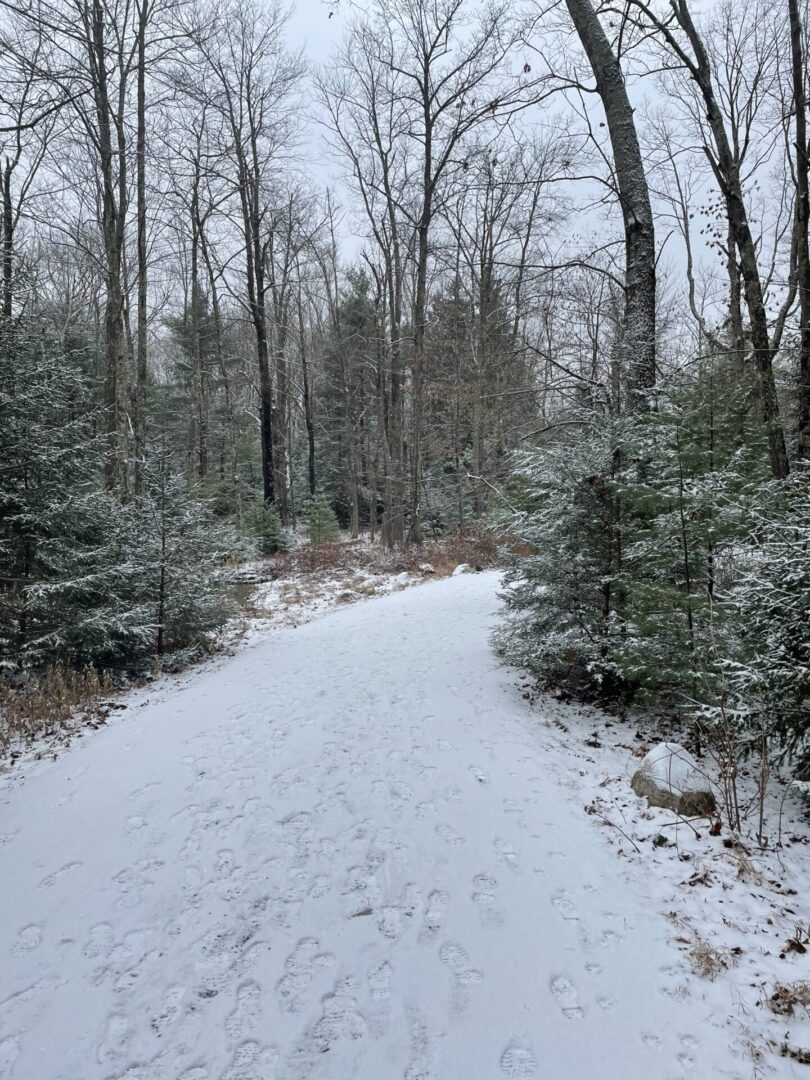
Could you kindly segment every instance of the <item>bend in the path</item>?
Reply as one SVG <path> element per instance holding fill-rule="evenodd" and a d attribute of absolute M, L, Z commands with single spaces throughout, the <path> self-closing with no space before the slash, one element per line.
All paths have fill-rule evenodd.
<path fill-rule="evenodd" d="M 495 574 L 449 579 L 363 604 L 278 636 L 205 673 L 0 791 L 0 956 L 0 1079 L 5 1080 L 489 1080 L 525 1077 L 622 1080 L 751 1075 L 730 1050 L 723 1007 L 691 983 L 687 998 L 678 992 L 685 979 L 660 915 L 633 895 L 591 823 L 563 794 L 545 759 L 532 712 L 490 650 L 487 636 L 497 608 Z"/>

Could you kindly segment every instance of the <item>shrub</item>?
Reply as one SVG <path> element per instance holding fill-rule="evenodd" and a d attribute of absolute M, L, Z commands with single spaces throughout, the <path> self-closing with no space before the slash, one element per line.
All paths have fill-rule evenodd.
<path fill-rule="evenodd" d="M 305 515 L 308 539 L 311 544 L 316 545 L 337 540 L 339 536 L 339 527 L 337 518 L 328 500 L 322 495 L 316 495 L 306 504 Z"/>
<path fill-rule="evenodd" d="M 288 537 L 282 525 L 278 511 L 275 504 L 261 500 L 256 500 L 245 514 L 245 523 L 249 534 L 256 539 L 260 552 L 265 555 L 271 555 L 288 549 L 290 545 Z"/>

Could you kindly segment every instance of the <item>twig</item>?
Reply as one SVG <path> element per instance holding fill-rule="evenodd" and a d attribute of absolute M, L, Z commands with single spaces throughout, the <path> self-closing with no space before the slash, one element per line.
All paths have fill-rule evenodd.
<path fill-rule="evenodd" d="M 624 838 L 630 843 L 637 853 L 641 854 L 641 850 L 635 842 L 619 825 L 603 815 L 596 813 L 595 816 L 605 824 L 617 829 Z"/>

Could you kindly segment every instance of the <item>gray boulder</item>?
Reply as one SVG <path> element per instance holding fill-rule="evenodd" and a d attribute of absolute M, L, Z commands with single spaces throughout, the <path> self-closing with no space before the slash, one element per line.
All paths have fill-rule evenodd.
<path fill-rule="evenodd" d="M 690 753 L 677 743 L 663 742 L 654 747 L 644 758 L 631 780 L 631 787 L 637 795 L 646 797 L 651 805 L 669 809 L 684 817 L 710 816 L 715 812 L 716 802 L 708 780 Z"/>

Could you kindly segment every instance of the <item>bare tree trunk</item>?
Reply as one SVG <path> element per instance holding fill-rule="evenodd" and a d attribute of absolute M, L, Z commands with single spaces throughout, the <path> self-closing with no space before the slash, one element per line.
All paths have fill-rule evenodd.
<path fill-rule="evenodd" d="M 145 101 L 146 31 L 149 15 L 149 0 L 142 0 L 138 9 L 138 39 L 136 165 L 137 235 L 138 286 L 137 293 L 137 339 L 135 373 L 134 416 L 134 491 L 136 496 L 141 496 L 144 490 L 146 423 L 147 339 L 147 264 L 146 221 L 146 187 L 145 166 L 146 150 Z"/>
<path fill-rule="evenodd" d="M 287 352 L 288 323 L 287 301 L 286 296 L 279 305 L 274 305 L 275 315 L 273 341 L 274 373 L 273 448 L 274 487 L 277 507 L 282 524 L 287 525 L 289 518 L 288 493 L 288 458 L 287 447 L 288 443 L 289 391 Z"/>
<path fill-rule="evenodd" d="M 412 415 L 411 444 L 411 521 L 409 537 L 412 542 L 418 544 L 422 543 L 421 500 L 422 468 L 423 387 L 427 293 L 428 236 L 432 212 L 432 161 L 430 151 L 430 130 L 426 134 L 424 177 L 423 208 L 418 230 L 418 247 L 414 309 L 414 341 L 412 367 L 411 411 Z"/>
<path fill-rule="evenodd" d="M 200 326 L 200 311 L 201 301 L 199 283 L 199 173 L 193 181 L 191 208 L 191 259 L 190 272 L 191 280 L 190 303 L 191 361 L 191 414 L 189 428 L 189 439 L 190 473 L 204 479 L 208 470 L 207 423 L 205 405 L 205 395 Z"/>
<path fill-rule="evenodd" d="M 264 260 L 260 237 L 260 217 L 258 209 L 258 177 L 252 177 L 251 191 L 247 187 L 246 164 L 240 152 L 239 159 L 240 183 L 246 246 L 246 272 L 249 308 L 256 337 L 260 403 L 260 429 L 263 493 L 264 501 L 275 502 L 273 450 L 273 400 L 265 302 Z"/>
<path fill-rule="evenodd" d="M 7 321 L 12 317 L 13 280 L 13 243 L 14 223 L 11 192 L 11 179 L 13 171 L 13 166 L 11 160 L 7 158 L 4 167 L 2 181 L 2 205 L 3 249 L 2 257 L 3 265 L 3 286 L 2 309 L 3 316 Z"/>
<path fill-rule="evenodd" d="M 299 344 L 302 370 L 303 386 L 303 397 L 305 424 L 307 432 L 308 452 L 308 487 L 310 496 L 314 496 L 316 492 L 315 435 L 312 398 L 309 377 L 305 330 L 300 286 L 298 296 Z"/>
<path fill-rule="evenodd" d="M 744 341 L 744 333 L 742 313 L 742 296 L 739 267 L 737 260 L 737 253 L 733 229 L 729 222 L 727 240 L 727 265 L 729 280 L 729 328 L 730 350 L 735 369 L 739 372 L 743 371 L 745 354 Z"/>
<path fill-rule="evenodd" d="M 714 85 L 711 65 L 703 41 L 694 24 L 686 0 L 671 0 L 672 13 L 691 50 L 689 54 L 681 36 L 674 33 L 669 20 L 663 21 L 652 14 L 646 5 L 641 5 L 647 17 L 691 75 L 703 99 L 706 120 L 714 143 L 714 149 L 705 149 L 725 202 L 729 225 L 738 254 L 749 323 L 762 417 L 768 439 L 771 470 L 775 479 L 784 479 L 790 472 L 773 369 L 773 347 L 771 342 L 763 288 L 759 270 L 757 244 L 751 230 L 744 199 L 739 164 L 731 146 Z M 570 3 L 586 3 L 588 0 L 566 0 Z"/>
<path fill-rule="evenodd" d="M 230 374 L 225 358 L 223 347 L 222 319 L 216 275 L 205 231 L 205 222 L 200 216 L 198 228 L 200 250 L 205 263 L 211 299 L 215 335 L 214 343 L 217 368 L 222 379 L 225 399 L 226 430 L 230 460 L 231 481 L 235 481 L 237 476 L 237 455 L 236 430 Z"/>
<path fill-rule="evenodd" d="M 107 456 L 105 463 L 105 483 L 107 487 L 125 492 L 127 484 L 127 466 L 121 429 L 123 420 L 121 404 L 124 389 L 123 338 L 123 322 L 124 300 L 121 277 L 127 191 L 126 186 L 126 148 L 120 116 L 117 126 L 117 146 L 113 149 L 113 115 L 110 102 L 107 74 L 108 57 L 104 34 L 104 10 L 99 0 L 94 0 L 87 42 L 98 130 L 99 158 L 102 187 L 102 234 L 104 243 L 106 279 L 105 332 L 106 363 L 104 397 L 106 422 Z"/>
<path fill-rule="evenodd" d="M 592 69 L 605 113 L 612 147 L 625 233 L 625 301 L 621 350 L 622 376 L 626 384 L 629 409 L 637 411 L 647 408 L 646 391 L 654 387 L 656 379 L 656 283 L 654 227 L 648 187 L 631 105 L 627 93 L 621 68 L 590 0 L 566 0 L 567 7 Z"/>
<path fill-rule="evenodd" d="M 797 456 L 804 461 L 810 459 L 810 247 L 807 228 L 810 224 L 810 193 L 808 189 L 809 174 L 806 111 L 807 107 L 804 62 L 804 37 L 798 0 L 788 0 L 792 58 L 793 99 L 795 127 L 796 239 L 796 265 L 799 300 L 799 328 L 800 332 L 797 441 Z"/>

